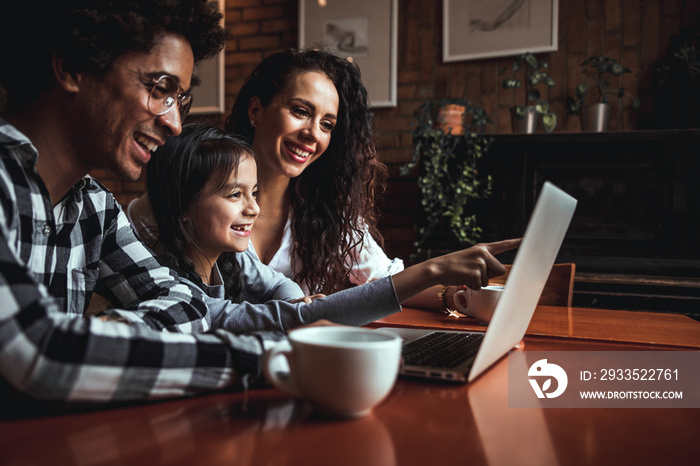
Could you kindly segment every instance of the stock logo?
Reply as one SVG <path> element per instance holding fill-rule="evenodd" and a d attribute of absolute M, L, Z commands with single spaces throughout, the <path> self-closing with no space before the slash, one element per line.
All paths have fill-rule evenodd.
<path fill-rule="evenodd" d="M 538 398 L 555 398 L 561 395 L 565 390 L 568 384 L 568 378 L 566 373 L 560 366 L 547 362 L 547 359 L 542 359 L 537 361 L 530 367 L 528 372 L 529 382 Z M 552 387 L 552 379 L 556 379 L 557 383 L 556 390 L 548 392 Z M 537 378 L 543 378 L 543 384 L 540 386 Z"/>

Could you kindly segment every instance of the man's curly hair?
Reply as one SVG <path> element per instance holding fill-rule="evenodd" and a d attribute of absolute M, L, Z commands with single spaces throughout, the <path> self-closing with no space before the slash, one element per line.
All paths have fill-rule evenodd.
<path fill-rule="evenodd" d="M 64 65 L 69 72 L 91 72 L 100 74 L 109 70 L 117 57 L 128 51 L 151 51 L 165 33 L 175 33 L 183 36 L 191 44 L 195 63 L 215 55 L 223 48 L 227 33 L 221 24 L 222 15 L 216 2 L 196 0 L 53 0 L 34 2 L 20 1 L 11 3 L 0 17 L 0 84 L 7 91 L 9 108 L 20 109 L 33 102 L 54 84 L 51 57 L 56 54 L 64 59 Z"/>

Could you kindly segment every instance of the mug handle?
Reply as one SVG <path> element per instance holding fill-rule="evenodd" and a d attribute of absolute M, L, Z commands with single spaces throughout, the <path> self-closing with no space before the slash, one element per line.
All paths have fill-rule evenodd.
<path fill-rule="evenodd" d="M 461 289 L 454 293 L 454 302 L 455 306 L 460 313 L 470 316 L 472 316 L 471 312 L 468 306 L 469 299 L 468 296 L 468 290 Z M 466 307 L 462 302 L 462 297 L 467 304 Z"/>
<path fill-rule="evenodd" d="M 295 382 L 290 356 L 292 350 L 288 349 L 281 345 L 275 346 L 265 351 L 262 362 L 264 376 L 272 385 L 289 393 L 297 397 L 302 397 L 302 396 Z M 271 367 L 271 364 L 274 358 L 282 356 L 286 358 L 289 364 L 290 370 L 286 377 L 280 377 L 281 373 L 273 371 Z"/>

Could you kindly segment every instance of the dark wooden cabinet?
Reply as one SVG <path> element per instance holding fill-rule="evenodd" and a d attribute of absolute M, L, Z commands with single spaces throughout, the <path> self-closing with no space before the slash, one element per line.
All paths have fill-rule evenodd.
<path fill-rule="evenodd" d="M 493 176 L 493 196 L 477 206 L 479 223 L 484 229 L 483 240 L 489 241 L 522 235 L 543 181 L 551 181 L 578 199 L 577 209 L 557 262 L 575 262 L 578 268 L 573 305 L 580 306 L 678 312 L 700 315 L 700 130 L 657 131 L 592 133 L 566 133 L 523 135 L 497 135 L 487 155 L 480 163 L 481 171 Z"/>

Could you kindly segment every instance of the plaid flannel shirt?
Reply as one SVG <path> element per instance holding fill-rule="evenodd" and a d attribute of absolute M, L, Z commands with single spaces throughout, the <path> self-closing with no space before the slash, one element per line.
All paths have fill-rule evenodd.
<path fill-rule="evenodd" d="M 236 385 L 244 385 L 259 374 L 261 353 L 266 347 L 283 338 L 278 332 L 264 332 L 248 335 L 236 335 L 220 330 L 208 333 L 210 322 L 207 308 L 198 292 L 180 283 L 176 274 L 158 263 L 151 253 L 135 236 L 128 220 L 111 193 L 94 179 L 86 175 L 54 208 L 35 166 L 39 155 L 29 139 L 0 118 L 0 375 L 0 397 L 4 391 L 33 398 L 66 402 L 100 402 L 181 396 Z M 122 309 L 107 311 L 108 315 L 127 320 L 129 324 L 83 315 L 94 290 Z"/>

